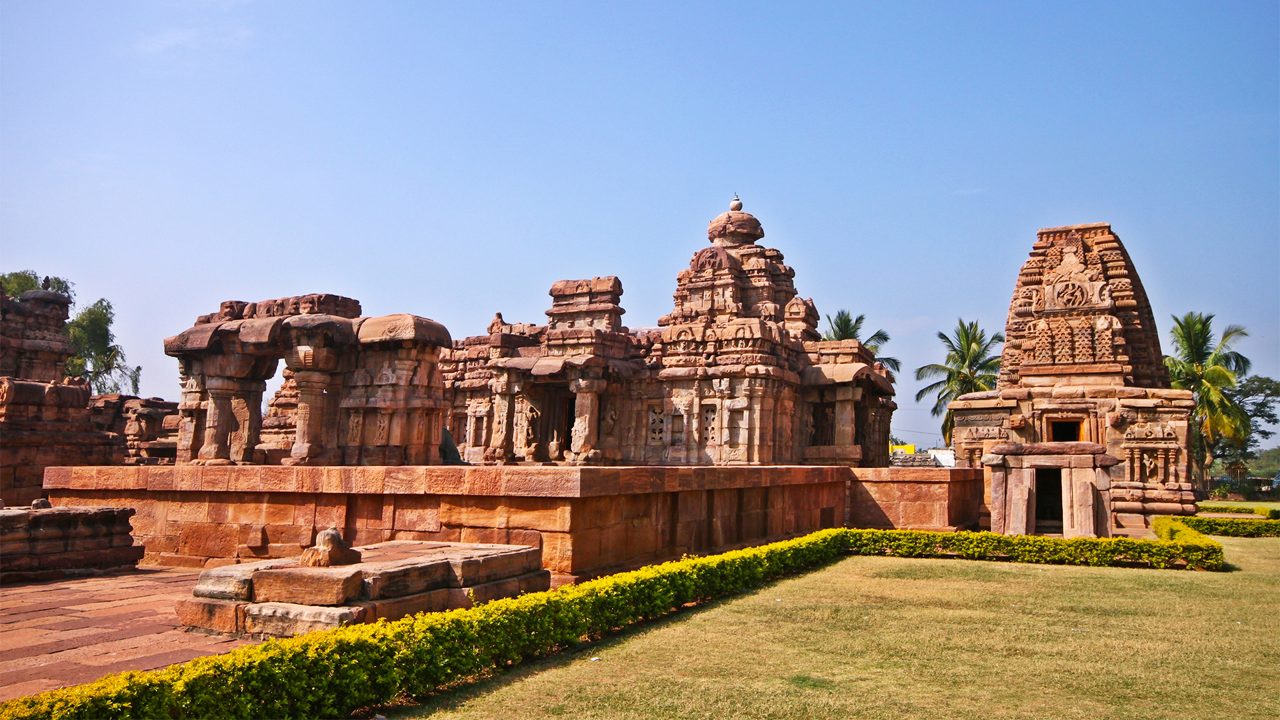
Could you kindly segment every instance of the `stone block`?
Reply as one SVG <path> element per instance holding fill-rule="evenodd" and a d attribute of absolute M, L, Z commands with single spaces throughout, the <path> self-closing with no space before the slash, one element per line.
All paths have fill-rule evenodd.
<path fill-rule="evenodd" d="M 362 585 L 362 573 L 356 565 L 325 568 L 287 567 L 257 571 L 253 576 L 253 598 L 255 602 L 294 603 L 304 605 L 336 606 L 359 597 Z"/>
<path fill-rule="evenodd" d="M 414 614 L 426 612 L 437 612 L 453 608 L 454 591 L 450 588 L 440 588 L 407 596 L 381 599 L 358 603 L 368 612 L 367 621 L 382 619 L 391 621 Z"/>
<path fill-rule="evenodd" d="M 321 607 L 283 602 L 252 603 L 245 607 L 245 631 L 254 634 L 287 637 L 317 630 L 328 629 L 366 622 L 367 610 L 362 607 Z"/>
<path fill-rule="evenodd" d="M 277 559 L 223 566 L 207 569 L 201 573 L 193 590 L 193 595 L 199 598 L 249 601 L 253 599 L 253 574 L 259 571 L 293 565 L 293 559 Z"/>
<path fill-rule="evenodd" d="M 203 598 L 198 597 L 179 600 L 175 605 L 175 611 L 181 624 L 188 627 L 195 627 L 228 634 L 237 634 L 245 631 L 245 608 L 247 603 L 230 600 Z"/>
<path fill-rule="evenodd" d="M 408 596 L 454 585 L 455 573 L 449 561 L 443 557 L 438 560 L 425 562 L 420 558 L 412 558 L 390 563 L 368 563 L 362 568 L 363 582 L 362 597 L 371 600 L 378 600 Z M 384 617 L 380 612 L 377 617 Z"/>
<path fill-rule="evenodd" d="M 231 526 L 208 523 L 186 523 L 181 526 L 178 536 L 177 552 L 181 554 L 210 558 L 217 557 L 233 557 L 238 543 L 238 528 Z"/>

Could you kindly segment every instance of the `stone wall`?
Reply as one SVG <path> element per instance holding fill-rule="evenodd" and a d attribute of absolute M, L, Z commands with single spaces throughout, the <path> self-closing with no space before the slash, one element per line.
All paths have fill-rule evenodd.
<path fill-rule="evenodd" d="M 557 574 L 558 581 L 630 568 L 691 553 L 713 552 L 840 526 L 950 530 L 976 525 L 982 490 L 981 469 L 851 468 L 843 466 L 701 467 L 442 466 L 368 467 L 179 466 L 169 467 L 51 468 L 45 486 L 57 505 L 127 505 L 138 509 L 134 524 L 137 540 L 147 546 L 146 564 L 200 566 L 298 555 L 325 527 L 338 527 L 349 542 L 362 545 L 391 540 L 423 540 L 527 545 L 542 548 L 545 567 Z"/>
<path fill-rule="evenodd" d="M 83 383 L 66 384 L 21 380 L 0 376 L 0 505 L 28 505 L 42 494 L 42 477 L 46 467 L 56 465 L 108 465 L 123 459 L 124 447 L 118 436 L 94 429 L 89 418 L 90 389 Z"/>
<path fill-rule="evenodd" d="M 67 360 L 73 354 L 66 329 L 70 298 L 50 291 L 32 291 L 13 299 L 0 292 L 0 505 L 27 505 L 42 494 L 41 485 L 44 469 L 52 465 L 102 465 L 129 462 L 172 462 L 172 437 L 176 426 L 176 406 L 157 398 L 145 399 L 122 395 L 91 396 L 90 388 L 82 379 L 65 377 Z"/>
<path fill-rule="evenodd" d="M 950 531 L 976 528 L 983 499 L 983 474 L 980 469 L 962 468 L 940 468 L 891 467 L 887 468 L 852 468 L 845 525 L 852 527 L 883 528 Z"/>
<path fill-rule="evenodd" d="M 544 565 L 562 580 L 630 568 L 691 553 L 704 553 L 766 542 L 840 524 L 845 514 L 848 467 L 725 468 L 721 467 L 374 467 L 189 466 L 167 467 L 50 468 L 45 486 L 55 505 L 134 507 L 135 538 L 146 547 L 145 563 L 193 566 L 298 555 L 324 527 L 338 527 L 348 541 L 359 545 L 397 539 L 513 544 L 541 547 Z"/>
<path fill-rule="evenodd" d="M 19 582 L 59 578 L 71 575 L 131 567 L 143 556 L 143 547 L 134 545 L 129 520 L 135 511 L 127 508 L 98 507 L 94 508 L 5 508 L 0 511 L 0 583 Z"/>

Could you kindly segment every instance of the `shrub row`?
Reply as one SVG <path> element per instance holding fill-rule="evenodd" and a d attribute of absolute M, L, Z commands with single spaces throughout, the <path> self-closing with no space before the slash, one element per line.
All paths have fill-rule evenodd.
<path fill-rule="evenodd" d="M 1221 569 L 1221 546 L 1183 524 L 1163 540 L 1067 539 L 963 532 L 951 533 L 886 530 L 834 529 L 764 546 L 665 563 L 549 591 L 495 601 L 472 609 L 416 615 L 397 621 L 347 627 L 249 647 L 156 671 L 123 673 L 89 684 L 14 700 L 0 706 L 0 719 L 53 718 L 65 719 L 218 717 L 223 718 L 342 717 L 357 708 L 383 704 L 405 695 L 422 697 L 531 658 L 541 657 L 578 642 L 599 638 L 628 625 L 664 616 L 682 607 L 754 589 L 779 578 L 825 565 L 847 554 L 971 558 L 1074 565 L 1141 565 L 1159 568 Z"/>
<path fill-rule="evenodd" d="M 867 530 L 847 529 L 852 554 L 892 555 L 902 557 L 958 557 L 968 559 L 1003 560 L 1021 563 L 1097 566 L 1131 566 L 1167 569 L 1221 570 L 1226 566 L 1221 545 L 1206 536 L 1164 537 L 1158 540 L 1123 538 L 1055 538 L 1040 536 L 1014 536 L 983 532 L 930 532 L 895 530 Z"/>
<path fill-rule="evenodd" d="M 1186 517 L 1181 519 L 1186 525 L 1202 533 L 1213 535 L 1237 537 L 1280 537 L 1280 519 L 1209 518 L 1205 517 Z"/>
<path fill-rule="evenodd" d="M 1239 506 L 1202 503 L 1198 505 L 1199 512 L 1223 513 L 1256 514 L 1266 519 L 1275 520 L 1280 520 L 1280 509 L 1269 508 L 1257 506 Z"/>

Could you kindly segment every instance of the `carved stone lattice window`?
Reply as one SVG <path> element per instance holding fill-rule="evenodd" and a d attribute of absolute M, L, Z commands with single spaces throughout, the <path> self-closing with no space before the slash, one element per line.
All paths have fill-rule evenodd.
<path fill-rule="evenodd" d="M 652 445 L 660 445 L 665 443 L 666 432 L 665 423 L 665 417 L 660 406 L 655 406 L 648 407 L 648 443 Z"/>
<path fill-rule="evenodd" d="M 713 405 L 703 405 L 701 409 L 701 434 L 703 445 L 709 445 L 717 443 L 716 412 L 716 407 Z"/>

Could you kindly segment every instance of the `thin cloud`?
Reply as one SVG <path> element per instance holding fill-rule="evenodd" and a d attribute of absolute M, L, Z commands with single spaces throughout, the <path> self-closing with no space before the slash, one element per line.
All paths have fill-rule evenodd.
<path fill-rule="evenodd" d="M 254 31 L 251 27 L 239 26 L 227 30 L 180 28 L 173 28 L 144 37 L 135 42 L 132 47 L 136 54 L 154 56 L 178 52 L 212 48 L 225 48 L 243 45 L 253 38 Z"/>

